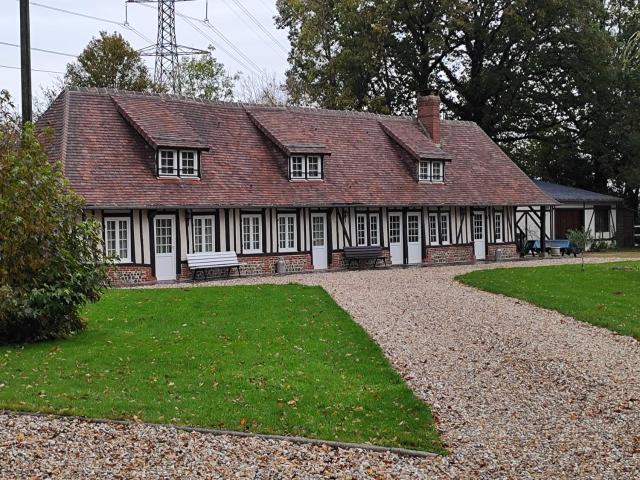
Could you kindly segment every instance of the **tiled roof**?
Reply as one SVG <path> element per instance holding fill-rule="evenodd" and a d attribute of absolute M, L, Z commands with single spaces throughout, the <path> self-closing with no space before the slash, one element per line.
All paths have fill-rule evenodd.
<path fill-rule="evenodd" d="M 52 126 L 64 148 L 53 148 L 49 154 L 64 161 L 66 174 L 74 187 L 86 200 L 89 208 L 128 207 L 269 206 L 398 205 L 496 205 L 555 204 L 554 200 L 541 191 L 489 138 L 476 124 L 468 122 L 443 121 L 440 147 L 452 160 L 445 166 L 445 184 L 425 184 L 416 182 L 415 160 L 382 129 L 381 122 L 415 126 L 415 119 L 359 113 L 299 108 L 274 108 L 192 100 L 177 97 L 139 94 L 99 90 L 67 90 L 41 118 L 39 126 Z M 160 138 L 169 138 L 178 143 L 187 139 L 189 144 L 196 140 L 209 149 L 201 155 L 201 179 L 156 179 L 154 153 Z M 325 160 L 325 180 L 321 182 L 290 182 L 287 178 L 287 158 L 281 147 L 310 143 L 332 154 Z M 256 119 L 266 124 L 283 145 L 277 145 L 255 124 Z"/>
<path fill-rule="evenodd" d="M 175 104 L 168 99 L 156 96 L 110 95 L 118 110 L 147 142 L 155 148 L 164 147 L 203 149 L 208 149 L 207 143 L 201 138 L 196 130 L 181 113 L 179 108 L 175 108 Z"/>
<path fill-rule="evenodd" d="M 382 129 L 414 158 L 417 160 L 424 159 L 451 159 L 451 155 L 445 152 L 434 143 L 428 135 L 422 129 L 416 120 L 409 121 L 406 119 L 400 121 L 396 120 L 384 120 L 380 122 Z"/>
<path fill-rule="evenodd" d="M 566 186 L 550 182 L 536 180 L 535 182 L 538 187 L 550 196 L 559 202 L 580 202 L 603 203 L 613 203 L 622 201 L 620 198 L 578 188 Z"/>

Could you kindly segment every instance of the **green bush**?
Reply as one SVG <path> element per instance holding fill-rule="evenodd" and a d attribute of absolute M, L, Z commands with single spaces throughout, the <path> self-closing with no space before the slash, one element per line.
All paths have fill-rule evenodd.
<path fill-rule="evenodd" d="M 0 92 L 0 343 L 27 342 L 66 336 L 83 328 L 83 323 L 77 311 L 85 303 L 98 300 L 102 291 L 107 285 L 110 262 L 102 258 L 101 227 L 96 221 L 83 219 L 83 201 L 71 188 L 64 176 L 62 165 L 50 162 L 40 145 L 30 123 L 21 132 L 6 92 Z"/>

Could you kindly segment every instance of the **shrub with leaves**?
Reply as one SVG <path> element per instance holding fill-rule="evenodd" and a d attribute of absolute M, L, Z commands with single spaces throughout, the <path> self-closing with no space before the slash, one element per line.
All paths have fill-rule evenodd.
<path fill-rule="evenodd" d="M 571 243 L 575 245 L 581 252 L 581 269 L 584 270 L 584 254 L 587 247 L 593 240 L 589 231 L 584 231 L 586 230 L 582 229 L 570 230 L 567 231 L 567 237 Z"/>
<path fill-rule="evenodd" d="M 38 142 L 32 126 L 28 124 L 20 131 L 18 119 L 14 113 L 8 94 L 0 92 L 0 343 L 36 341 L 68 335 L 83 328 L 83 323 L 79 315 L 79 309 L 84 303 L 98 300 L 103 289 L 107 286 L 110 263 L 101 257 L 102 242 L 100 225 L 96 221 L 83 219 L 83 201 L 71 188 L 64 176 L 61 165 L 50 161 Z"/>

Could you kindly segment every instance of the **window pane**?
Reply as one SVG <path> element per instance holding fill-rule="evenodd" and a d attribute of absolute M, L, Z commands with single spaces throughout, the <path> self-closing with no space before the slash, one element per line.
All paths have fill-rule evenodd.
<path fill-rule="evenodd" d="M 157 254 L 170 254 L 173 252 L 172 225 L 172 220 L 167 218 L 155 219 L 156 225 L 155 239 L 156 251 Z"/>
<path fill-rule="evenodd" d="M 377 214 L 373 214 L 369 216 L 370 228 L 370 241 L 371 245 L 379 245 L 378 230 L 378 218 L 379 218 Z"/>
<path fill-rule="evenodd" d="M 429 241 L 431 244 L 438 243 L 437 221 L 437 217 L 435 214 L 431 214 L 430 213 L 428 222 L 429 224 Z"/>
<path fill-rule="evenodd" d="M 496 213 L 495 216 L 495 236 L 496 240 L 502 240 L 502 213 Z"/>
<path fill-rule="evenodd" d="M 305 174 L 304 157 L 291 157 L 290 166 L 290 170 L 291 178 L 304 178 Z"/>
<path fill-rule="evenodd" d="M 419 179 L 422 180 L 430 180 L 429 171 L 429 162 L 427 161 L 420 161 L 419 164 Z"/>
<path fill-rule="evenodd" d="M 443 166 L 442 162 L 431 162 L 431 180 L 434 181 L 438 182 L 443 180 L 442 168 Z"/>
<path fill-rule="evenodd" d="M 197 175 L 196 164 L 196 152 L 192 151 L 183 151 L 180 153 L 181 157 L 181 175 L 193 176 Z"/>
<path fill-rule="evenodd" d="M 325 245 L 324 230 L 324 217 L 314 216 L 312 219 L 312 245 L 321 247 Z"/>
<path fill-rule="evenodd" d="M 287 215 L 278 217 L 278 245 L 280 250 L 291 250 L 295 249 L 295 216 L 291 215 Z"/>
<path fill-rule="evenodd" d="M 401 242 L 401 230 L 400 215 L 391 215 L 389 218 L 389 242 L 396 244 Z"/>
<path fill-rule="evenodd" d="M 473 226 L 474 240 L 480 240 L 484 239 L 483 216 L 483 214 L 473 214 Z"/>
<path fill-rule="evenodd" d="M 420 241 L 419 234 L 419 216 L 414 214 L 414 215 L 407 215 L 407 239 L 409 243 L 416 243 Z"/>
<path fill-rule="evenodd" d="M 105 246 L 107 256 L 114 256 L 118 255 L 116 248 L 116 220 L 107 220 L 105 223 L 105 231 L 106 244 Z"/>
<path fill-rule="evenodd" d="M 362 246 L 367 244 L 366 233 L 366 215 L 362 214 L 358 214 L 356 218 L 356 246 Z"/>
<path fill-rule="evenodd" d="M 307 158 L 307 170 L 308 178 L 321 178 L 320 157 L 315 156 L 311 156 Z"/>
<path fill-rule="evenodd" d="M 160 156 L 159 175 L 176 175 L 175 162 L 175 152 L 170 150 L 160 150 Z"/>
<path fill-rule="evenodd" d="M 443 243 L 444 242 L 448 242 L 449 240 L 448 230 L 449 224 L 449 216 L 446 214 L 442 214 L 440 217 L 440 237 Z"/>

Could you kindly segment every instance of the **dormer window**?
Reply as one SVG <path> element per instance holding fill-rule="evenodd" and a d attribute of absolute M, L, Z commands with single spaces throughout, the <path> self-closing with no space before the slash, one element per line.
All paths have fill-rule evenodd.
<path fill-rule="evenodd" d="M 428 182 L 439 183 L 444 182 L 444 164 L 442 161 L 428 160 L 420 160 L 418 164 L 418 177 L 419 181 L 424 182 Z"/>
<path fill-rule="evenodd" d="M 180 150 L 162 149 L 158 151 L 158 160 L 157 171 L 159 177 L 199 177 L 199 152 L 196 150 Z"/>
<path fill-rule="evenodd" d="M 289 162 L 289 180 L 319 180 L 323 178 L 323 158 L 319 155 L 295 155 L 290 157 Z"/>

